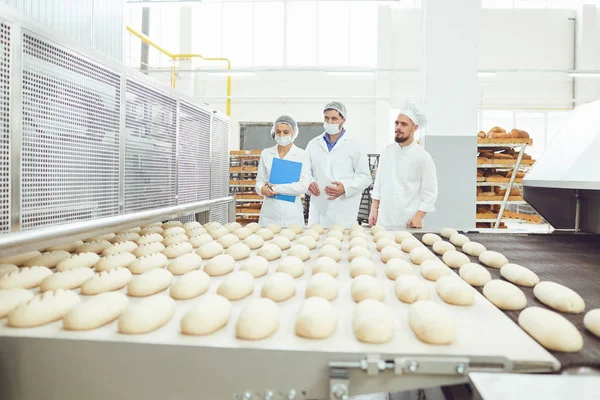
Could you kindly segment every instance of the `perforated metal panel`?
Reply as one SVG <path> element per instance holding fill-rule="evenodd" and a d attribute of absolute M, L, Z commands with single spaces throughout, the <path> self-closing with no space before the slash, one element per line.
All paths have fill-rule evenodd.
<path fill-rule="evenodd" d="M 211 117 L 210 113 L 188 103 L 181 101 L 179 105 L 179 154 L 178 177 L 178 203 L 181 204 L 210 199 L 210 133 Z"/>
<path fill-rule="evenodd" d="M 126 213 L 175 205 L 176 185 L 176 115 L 177 101 L 173 98 L 166 95 L 146 85 L 128 79 L 126 83 L 126 121 L 124 209 Z"/>
<path fill-rule="evenodd" d="M 24 31 L 22 60 L 23 66 L 21 166 L 21 229 L 26 230 L 38 227 L 118 215 L 119 175 L 119 138 L 120 74 L 32 33 Z"/>
<path fill-rule="evenodd" d="M 9 232 L 10 228 L 10 141 L 11 127 L 10 122 L 10 78 L 11 58 L 10 50 L 11 42 L 11 33 L 10 26 L 0 21 L 0 120 L 0 234 Z"/>
<path fill-rule="evenodd" d="M 229 159 L 229 122 L 217 116 L 213 116 L 212 123 L 211 169 L 211 199 L 227 197 L 228 193 Z M 211 220 L 223 223 L 228 222 L 228 204 L 223 204 L 211 207 Z"/>

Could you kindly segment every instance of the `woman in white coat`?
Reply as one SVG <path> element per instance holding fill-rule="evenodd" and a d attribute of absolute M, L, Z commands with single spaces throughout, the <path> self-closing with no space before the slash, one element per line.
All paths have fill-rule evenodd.
<path fill-rule="evenodd" d="M 297 147 L 293 143 L 298 134 L 298 125 L 292 117 L 284 115 L 276 120 L 270 134 L 277 144 L 262 151 L 257 172 L 256 187 L 256 192 L 264 197 L 259 220 L 260 226 L 266 226 L 270 224 L 277 224 L 283 227 L 287 227 L 293 224 L 305 225 L 303 204 L 300 196 L 306 193 L 310 182 L 310 161 L 308 153 L 304 150 Z M 294 183 L 276 185 L 269 183 L 269 179 L 274 158 L 302 163 L 301 173 L 299 181 Z M 275 194 L 287 195 L 296 197 L 294 202 L 285 201 L 274 198 Z"/>

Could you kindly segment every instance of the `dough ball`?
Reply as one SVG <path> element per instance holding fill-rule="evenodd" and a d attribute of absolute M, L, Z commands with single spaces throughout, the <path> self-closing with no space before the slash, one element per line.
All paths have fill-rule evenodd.
<path fill-rule="evenodd" d="M 222 245 L 217 242 L 209 242 L 199 247 L 196 253 L 204 260 L 210 259 L 218 255 L 222 254 L 223 250 Z"/>
<path fill-rule="evenodd" d="M 280 311 L 278 306 L 271 300 L 267 298 L 258 298 L 253 300 L 243 308 L 239 315 L 236 325 L 236 337 L 240 339 L 253 340 L 259 340 L 264 339 L 272 335 L 278 330 L 280 323 Z"/>
<path fill-rule="evenodd" d="M 393 233 L 391 232 L 384 231 L 380 231 L 373 235 L 373 239 L 376 243 L 381 239 L 385 238 L 389 239 L 394 240 L 395 237 Z"/>
<path fill-rule="evenodd" d="M 497 252 L 491 251 L 484 251 L 479 257 L 479 261 L 483 264 L 489 267 L 500 269 L 505 265 L 509 263 L 509 262 L 505 256 Z"/>
<path fill-rule="evenodd" d="M 330 275 L 333 277 L 337 277 L 339 272 L 339 268 L 337 262 L 333 259 L 329 257 L 320 257 L 314 262 L 312 273 L 313 275 L 321 273 L 325 273 Z"/>
<path fill-rule="evenodd" d="M 383 301 L 385 296 L 383 289 L 376 279 L 372 276 L 368 275 L 360 275 L 353 279 L 351 285 L 351 294 L 354 301 L 358 303 L 366 299 L 371 299 L 379 301 Z"/>
<path fill-rule="evenodd" d="M 310 250 L 314 250 L 316 248 L 317 244 L 316 240 L 312 237 L 307 235 L 301 237 L 297 239 L 297 244 L 301 244 L 307 246 Z"/>
<path fill-rule="evenodd" d="M 425 247 L 418 247 L 410 251 L 410 258 L 411 262 L 417 265 L 421 265 L 424 261 L 430 259 L 437 260 L 437 258 L 430 250 Z"/>
<path fill-rule="evenodd" d="M 356 223 L 352 225 L 349 230 L 350 230 L 350 232 L 356 231 L 359 230 L 363 230 L 362 226 L 357 223 Z"/>
<path fill-rule="evenodd" d="M 328 237 L 324 242 L 324 245 L 331 245 L 341 250 L 342 248 L 342 242 L 336 238 L 332 237 Z"/>
<path fill-rule="evenodd" d="M 227 254 L 231 256 L 237 261 L 245 259 L 249 257 L 251 253 L 250 249 L 246 244 L 242 243 L 236 243 L 228 248 L 225 252 L 225 254 Z"/>
<path fill-rule="evenodd" d="M 185 300 L 197 297 L 207 292 L 210 287 L 211 281 L 210 276 L 203 271 L 197 270 L 193 270 L 188 272 L 170 286 L 170 296 L 175 299 Z"/>
<path fill-rule="evenodd" d="M 439 255 L 443 255 L 447 252 L 450 251 L 454 251 L 456 250 L 455 246 L 448 242 L 440 241 L 434 243 L 432 247 L 433 251 Z"/>
<path fill-rule="evenodd" d="M 420 271 L 422 276 L 426 279 L 432 281 L 436 281 L 442 277 L 449 276 L 453 273 L 445 264 L 438 260 L 425 260 L 420 266 Z"/>
<path fill-rule="evenodd" d="M 200 226 L 200 227 L 185 228 L 186 230 L 186 235 L 190 238 L 204 234 L 208 234 L 208 233 L 205 229 Z"/>
<path fill-rule="evenodd" d="M 255 234 L 252 234 L 243 241 L 243 243 L 247 245 L 251 250 L 254 250 L 258 249 L 262 247 L 264 243 L 264 239 L 260 236 Z"/>
<path fill-rule="evenodd" d="M 21 288 L 14 288 L 10 289 L 6 289 L 0 290 L 0 319 L 5 317 L 12 311 L 20 305 L 25 303 L 32 299 L 34 295 L 31 291 Z M 11 265 L 9 264 L 1 264 L 4 265 Z"/>
<path fill-rule="evenodd" d="M 510 311 L 521 310 L 527 306 L 527 300 L 524 293 L 516 286 L 508 282 L 500 280 L 490 280 L 483 288 L 483 293 L 486 298 L 497 307 L 502 310 Z"/>
<path fill-rule="evenodd" d="M 538 307 L 529 307 L 520 313 L 518 319 L 518 325 L 530 335 L 545 348 L 553 351 L 566 352 L 578 352 L 582 349 L 584 344 L 583 337 L 574 325 L 564 317 L 553 311 Z"/>
<path fill-rule="evenodd" d="M 303 236 L 308 236 L 312 237 L 315 241 L 319 241 L 320 237 L 320 234 L 313 230 L 305 230 Z"/>
<path fill-rule="evenodd" d="M 47 252 L 40 255 L 27 260 L 24 264 L 25 267 L 42 266 L 42 267 L 53 268 L 57 266 L 61 261 L 69 259 L 71 255 L 65 251 L 55 251 L 51 252 Z"/>
<path fill-rule="evenodd" d="M 341 232 L 336 230 L 330 230 L 327 236 L 329 238 L 334 238 L 339 240 L 340 242 L 344 240 L 344 233 Z"/>
<path fill-rule="evenodd" d="M 295 324 L 295 332 L 297 336 L 312 339 L 323 339 L 329 337 L 335 330 L 337 326 L 337 316 L 331 304 L 326 300 L 320 297 L 312 297 L 305 300 L 297 314 Z"/>
<path fill-rule="evenodd" d="M 364 257 L 370 259 L 371 257 L 371 251 L 364 247 L 360 246 L 355 246 L 349 250 L 348 257 L 348 259 L 351 263 L 355 258 L 360 257 Z"/>
<path fill-rule="evenodd" d="M 391 246 L 387 246 L 381 250 L 381 259 L 383 263 L 386 263 L 393 259 L 402 259 L 404 258 L 404 254 L 401 249 L 396 246 L 397 245 L 393 245 Z"/>
<path fill-rule="evenodd" d="M 474 257 L 478 257 L 484 252 L 487 250 L 482 244 L 475 242 L 471 241 L 466 243 L 462 246 L 462 251 L 466 254 Z"/>
<path fill-rule="evenodd" d="M 503 266 L 500 271 L 501 276 L 505 279 L 514 284 L 521 286 L 529 287 L 533 287 L 537 285 L 540 281 L 539 277 L 532 271 L 526 268 L 516 264 L 509 263 Z"/>
<path fill-rule="evenodd" d="M 81 267 L 90 268 L 96 265 L 100 258 L 96 253 L 89 252 L 87 253 L 80 253 L 71 255 L 70 257 L 61 261 L 57 264 L 55 268 L 57 272 L 65 271 L 71 269 Z"/>
<path fill-rule="evenodd" d="M 220 223 L 216 221 L 210 221 L 212 222 L 205 223 L 203 226 L 206 230 L 210 232 L 211 231 L 218 228 L 222 227 L 221 223 Z"/>
<path fill-rule="evenodd" d="M 173 280 L 173 275 L 168 270 L 160 268 L 161 269 L 153 269 L 133 278 L 127 286 L 127 295 L 131 296 L 140 297 L 150 296 L 160 292 L 168 288 L 171 284 Z"/>
<path fill-rule="evenodd" d="M 94 270 L 89 268 L 80 268 L 82 267 L 65 270 L 61 272 L 56 272 L 43 280 L 40 285 L 40 292 L 43 292 L 60 289 L 70 290 L 78 288 L 88 279 L 94 275 Z"/>
<path fill-rule="evenodd" d="M 173 227 L 178 227 L 176 226 L 182 227 L 183 225 L 184 224 L 180 221 L 179 221 L 171 220 L 173 221 L 168 221 L 162 224 L 162 228 L 165 230 L 166 230 Z"/>
<path fill-rule="evenodd" d="M 341 251 L 337 248 L 331 245 L 325 245 L 323 246 L 322 246 L 319 252 L 319 257 L 326 256 L 332 258 L 338 263 L 341 259 Z"/>
<path fill-rule="evenodd" d="M 396 280 L 399 276 L 406 275 L 414 275 L 414 269 L 412 265 L 406 261 L 401 259 L 392 259 L 386 264 L 385 271 L 387 277 L 392 280 Z"/>
<path fill-rule="evenodd" d="M 209 260 L 205 264 L 203 270 L 210 276 L 221 276 L 229 273 L 233 271 L 235 263 L 234 257 L 226 254 L 220 254 Z"/>
<path fill-rule="evenodd" d="M 239 270 L 249 272 L 253 277 L 257 278 L 266 275 L 269 269 L 269 263 L 264 257 L 258 256 L 252 256 L 245 261 L 241 266 Z"/>
<path fill-rule="evenodd" d="M 298 278 L 304 274 L 304 262 L 299 258 L 295 256 L 288 256 L 283 258 L 282 258 L 276 270 L 278 272 L 286 273 L 294 278 Z"/>
<path fill-rule="evenodd" d="M 268 261 L 272 261 L 281 257 L 281 250 L 277 245 L 270 243 L 266 243 L 258 250 L 257 255 L 263 257 Z"/>
<path fill-rule="evenodd" d="M 225 223 L 224 227 L 227 228 L 230 233 L 232 233 L 241 228 L 242 228 L 242 225 L 240 223 L 236 222 L 231 222 L 226 224 Z"/>
<path fill-rule="evenodd" d="M 297 244 L 292 246 L 288 253 L 289 256 L 294 256 L 299 258 L 303 261 L 307 261 L 311 257 L 311 253 L 310 249 L 306 246 L 301 244 Z"/>
<path fill-rule="evenodd" d="M 188 253 L 178 257 L 169 264 L 167 268 L 173 275 L 183 275 L 191 271 L 199 269 L 202 265 L 203 260 L 200 256 L 195 253 Z"/>
<path fill-rule="evenodd" d="M 395 330 L 395 321 L 391 313 L 386 305 L 376 300 L 366 299 L 356 306 L 353 316 L 353 330 L 357 339 L 362 342 L 368 343 L 379 344 L 388 342 L 393 338 Z"/>
<path fill-rule="evenodd" d="M 317 273 L 311 277 L 306 286 L 305 295 L 307 299 L 311 297 L 320 297 L 330 301 L 334 299 L 338 296 L 339 291 L 337 283 L 334 277 L 327 273 Z"/>
<path fill-rule="evenodd" d="M 212 236 L 213 239 L 217 240 L 223 236 L 224 236 L 230 233 L 228 229 L 222 226 L 209 230 L 207 228 L 208 233 Z"/>
<path fill-rule="evenodd" d="M 291 243 L 290 241 L 287 237 L 283 236 L 276 236 L 272 239 L 271 243 L 276 245 L 277 246 L 282 250 L 286 250 L 290 248 L 291 247 Z"/>
<path fill-rule="evenodd" d="M 342 233 L 342 235 L 345 231 L 345 229 L 342 225 L 338 224 L 334 224 L 329 228 L 330 232 L 333 231 L 337 231 Z"/>
<path fill-rule="evenodd" d="M 400 244 L 406 239 L 414 238 L 413 234 L 409 232 L 403 231 L 399 231 L 401 232 L 397 232 L 394 238 L 397 243 Z"/>
<path fill-rule="evenodd" d="M 390 246 L 394 247 L 397 245 L 395 241 L 392 239 L 386 237 L 379 239 L 376 243 L 376 247 L 377 251 L 381 252 L 384 248 Z"/>
<path fill-rule="evenodd" d="M 30 251 L 32 252 L 23 253 L 18 255 L 0 258 L 0 264 L 12 264 L 18 266 L 22 266 L 28 260 L 38 256 L 41 254 L 39 251 Z M 111 245 L 107 242 L 109 247 Z"/>
<path fill-rule="evenodd" d="M 256 232 L 256 235 L 260 236 L 264 240 L 270 240 L 274 238 L 274 234 L 273 231 L 270 230 L 265 228 L 262 228 Z"/>
<path fill-rule="evenodd" d="M 130 266 L 136 260 L 136 256 L 134 254 L 130 253 L 123 252 L 123 253 L 114 254 L 107 257 L 102 258 L 95 264 L 95 268 L 96 272 L 100 272 L 116 268 L 126 268 Z"/>
<path fill-rule="evenodd" d="M 585 303 L 581 296 L 570 288 L 554 282 L 544 281 L 536 285 L 533 290 L 535 297 L 544 304 L 556 310 L 561 312 L 578 314 L 585 310 Z"/>
<path fill-rule="evenodd" d="M 245 227 L 243 228 L 241 228 L 233 232 L 234 235 L 240 240 L 244 240 L 250 236 L 252 235 L 252 231 L 249 228 Z"/>
<path fill-rule="evenodd" d="M 279 234 L 280 236 L 285 237 L 290 241 L 292 241 L 296 240 L 297 235 L 296 234 L 294 231 L 288 228 L 289 229 L 283 229 Z"/>
<path fill-rule="evenodd" d="M 350 277 L 354 278 L 360 275 L 365 275 L 376 276 L 376 269 L 375 265 L 371 259 L 364 257 L 358 257 L 354 258 L 350 264 Z"/>
<path fill-rule="evenodd" d="M 135 257 L 141 257 L 155 253 L 161 253 L 167 248 L 160 242 L 153 242 L 149 243 L 140 245 L 131 252 Z"/>
<path fill-rule="evenodd" d="M 184 227 L 187 231 L 187 229 L 201 228 L 203 226 L 197 221 L 189 221 L 184 223 Z"/>
<path fill-rule="evenodd" d="M 412 330 L 420 341 L 428 344 L 443 345 L 451 344 L 456 338 L 456 326 L 449 312 L 441 306 L 429 300 L 422 300 L 415 303 L 410 307 L 408 315 L 409 324 Z"/>
<path fill-rule="evenodd" d="M 596 336 L 600 337 L 600 309 L 593 309 L 586 313 L 583 321 L 586 328 Z M 2 316 L 0 314 L 0 319 Z"/>
<path fill-rule="evenodd" d="M 367 239 L 368 237 L 367 233 L 364 232 L 366 231 L 360 230 L 354 230 L 356 231 L 351 231 L 350 236 L 349 236 L 351 240 L 356 238 L 360 238 Z"/>
<path fill-rule="evenodd" d="M 186 230 L 182 227 L 177 226 L 175 227 L 169 228 L 165 230 L 162 232 L 162 236 L 165 238 L 171 236 L 173 236 L 179 234 L 185 234 L 186 232 Z"/>
<path fill-rule="evenodd" d="M 75 252 L 77 248 L 78 247 L 84 244 L 83 241 L 79 240 L 74 242 L 63 244 L 52 246 L 47 248 L 45 251 L 49 252 L 62 250 L 71 253 Z M 161 239 L 162 241 L 162 236 Z"/>
<path fill-rule="evenodd" d="M 442 259 L 446 265 L 452 268 L 458 269 L 464 265 L 470 263 L 469 257 L 455 250 L 451 250 L 444 253 Z"/>
<path fill-rule="evenodd" d="M 384 227 L 375 225 L 377 226 L 375 226 L 371 227 L 370 231 L 371 235 L 375 235 L 377 233 L 381 231 L 385 231 L 386 229 Z"/>
<path fill-rule="evenodd" d="M 436 283 L 436 291 L 442 300 L 449 304 L 461 306 L 465 306 L 472 305 L 474 301 L 474 292 L 473 288 L 461 279 L 455 276 L 447 276 L 439 279 Z"/>
<path fill-rule="evenodd" d="M 259 224 L 255 222 L 253 222 L 246 225 L 246 228 L 250 229 L 250 231 L 254 234 L 256 234 L 261 228 Z"/>
<path fill-rule="evenodd" d="M 129 233 L 127 233 L 116 235 L 111 239 L 111 242 L 114 243 L 126 241 L 130 241 L 134 242 L 138 240 L 141 236 L 137 233 L 133 232 Z"/>
<path fill-rule="evenodd" d="M 422 236 L 422 242 L 426 245 L 431 246 L 436 242 L 440 241 L 443 239 L 441 237 L 435 234 L 431 233 L 427 233 Z"/>
<path fill-rule="evenodd" d="M 458 234 L 458 231 L 452 228 L 443 228 L 440 233 L 441 236 L 447 239 L 450 239 L 453 235 Z"/>
<path fill-rule="evenodd" d="M 152 234 L 147 234 L 140 237 L 136 242 L 138 246 L 150 243 L 157 242 L 162 242 L 164 238 L 161 234 L 157 233 L 150 233 Z"/>
<path fill-rule="evenodd" d="M 153 253 L 148 255 L 138 258 L 134 261 L 128 266 L 129 271 L 134 274 L 142 274 L 151 270 L 164 268 L 168 263 L 167 255 L 166 257 L 163 253 Z"/>
<path fill-rule="evenodd" d="M 478 264 L 472 263 L 467 263 L 460 267 L 459 272 L 460 277 L 466 281 L 469 284 L 473 286 L 483 286 L 488 283 L 492 279 L 491 275 L 487 269 L 482 266 Z"/>
<path fill-rule="evenodd" d="M 139 232 L 140 236 L 142 236 L 150 234 L 161 234 L 161 238 L 163 230 L 162 227 L 158 226 L 153 226 L 151 227 L 144 228 Z M 112 237 L 108 238 L 111 239 Z"/>
<path fill-rule="evenodd" d="M 273 275 L 270 278 L 263 286 L 261 292 L 261 297 L 270 299 L 276 302 L 282 302 L 292 297 L 296 292 L 296 282 L 291 276 L 285 273 L 278 272 Z"/>
<path fill-rule="evenodd" d="M 2 277 L 4 275 L 9 273 L 18 271 L 19 269 L 16 265 L 10 264 L 0 264 L 0 277 Z"/>
<path fill-rule="evenodd" d="M 297 224 L 293 224 L 288 227 L 288 228 L 293 231 L 296 235 L 302 234 L 304 230 L 304 229 L 303 225 Z"/>
<path fill-rule="evenodd" d="M 398 277 L 395 281 L 395 293 L 399 300 L 405 303 L 411 304 L 420 300 L 427 300 L 431 298 L 431 292 L 427 284 L 412 274 L 410 275 L 403 275 Z"/>
<path fill-rule="evenodd" d="M 250 295 L 254 290 L 254 277 L 249 273 L 245 271 L 236 271 L 226 278 L 219 286 L 216 293 L 230 300 L 240 300 Z"/>
<path fill-rule="evenodd" d="M 235 244 L 240 242 L 240 239 L 236 236 L 230 233 L 220 237 L 217 241 L 218 243 L 222 245 L 224 249 L 227 249 L 231 246 Z"/>
<path fill-rule="evenodd" d="M 280 225 L 276 224 L 270 224 L 266 226 L 266 229 L 270 230 L 274 234 L 278 234 L 282 231 L 282 227 Z"/>
<path fill-rule="evenodd" d="M 177 235 L 170 236 L 165 238 L 162 242 L 162 244 L 166 247 L 172 245 L 181 243 L 189 241 L 188 240 L 188 238 L 186 234 L 175 234 Z"/>
<path fill-rule="evenodd" d="M 193 252 L 193 246 L 188 242 L 183 242 L 181 243 L 173 244 L 166 247 L 163 253 L 167 258 L 175 258 L 180 256 L 184 254 Z"/>
<path fill-rule="evenodd" d="M 462 234 L 456 234 L 451 236 L 450 241 L 453 245 L 457 246 L 462 248 L 463 245 L 471 241 L 470 240 L 467 236 L 466 236 Z"/>
<path fill-rule="evenodd" d="M 195 305 L 191 307 L 181 320 L 181 329 L 182 333 L 190 335 L 208 335 L 226 326 L 231 316 L 232 306 L 229 300 L 221 296 L 209 294 L 205 296 Z"/>
<path fill-rule="evenodd" d="M 204 245 L 213 241 L 212 237 L 209 234 L 205 233 L 199 235 L 193 236 L 190 238 L 188 242 L 194 247 L 192 248 L 198 248 Z"/>
<path fill-rule="evenodd" d="M 350 249 L 354 248 L 356 246 L 360 246 L 368 249 L 369 247 L 369 241 L 364 238 L 362 238 L 358 237 L 358 238 L 351 239 L 349 246 Z"/>
<path fill-rule="evenodd" d="M 407 253 L 409 253 L 414 249 L 418 247 L 422 247 L 423 246 L 421 242 L 418 239 L 414 238 L 408 238 L 404 240 L 403 239 L 401 246 L 402 250 Z"/>

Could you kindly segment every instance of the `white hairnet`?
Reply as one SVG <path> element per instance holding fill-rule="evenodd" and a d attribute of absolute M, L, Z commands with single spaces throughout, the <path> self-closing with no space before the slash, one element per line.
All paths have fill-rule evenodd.
<path fill-rule="evenodd" d="M 424 114 L 413 104 L 407 101 L 404 104 L 400 112 L 400 114 L 406 115 L 408 117 L 413 121 L 413 123 L 417 125 L 421 128 L 425 127 L 427 123 L 427 120 Z"/>
<path fill-rule="evenodd" d="M 341 116 L 345 119 L 347 116 L 347 111 L 345 106 L 340 102 L 333 101 L 333 102 L 328 103 L 324 108 L 324 112 L 330 110 L 334 110 L 339 112 Z"/>
<path fill-rule="evenodd" d="M 287 115 L 283 115 L 279 117 L 278 117 L 274 123 L 271 131 L 271 135 L 274 139 L 277 124 L 285 124 L 289 126 L 293 132 L 293 139 L 295 140 L 298 135 L 299 131 L 299 129 L 297 123 L 291 116 Z"/>

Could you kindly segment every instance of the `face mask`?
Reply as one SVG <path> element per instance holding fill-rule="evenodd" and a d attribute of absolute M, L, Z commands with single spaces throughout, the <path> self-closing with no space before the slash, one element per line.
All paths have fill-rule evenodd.
<path fill-rule="evenodd" d="M 278 145 L 283 146 L 285 147 L 293 142 L 293 137 L 292 135 L 286 136 L 280 137 L 282 136 L 275 135 L 274 139 Z"/>
<path fill-rule="evenodd" d="M 339 133 L 340 131 L 340 129 L 339 124 L 334 124 L 324 123 L 323 126 L 325 130 L 326 133 L 330 135 L 335 135 Z"/>

